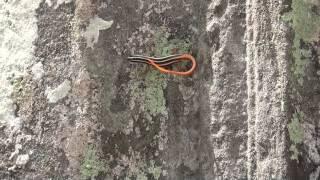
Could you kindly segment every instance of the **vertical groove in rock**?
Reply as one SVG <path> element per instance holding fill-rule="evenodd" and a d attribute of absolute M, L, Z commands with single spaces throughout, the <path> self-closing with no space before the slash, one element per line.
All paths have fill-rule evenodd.
<path fill-rule="evenodd" d="M 246 156 L 247 128 L 246 99 L 247 95 L 246 88 L 246 66 L 245 57 L 246 47 L 244 42 L 245 24 L 245 0 L 235 1 L 219 1 L 213 0 L 209 6 L 207 17 L 207 31 L 213 34 L 213 37 L 219 37 L 212 49 L 212 57 L 213 83 L 210 92 L 211 122 L 210 126 L 211 132 L 211 139 L 212 147 L 214 152 L 215 160 L 214 170 L 216 179 L 246 179 Z"/>
<path fill-rule="evenodd" d="M 268 179 L 272 178 L 279 179 L 284 179 L 287 175 L 287 154 L 286 150 L 287 144 L 286 138 L 287 112 L 287 104 L 288 64 L 288 45 L 286 37 L 287 30 L 285 25 L 280 19 L 280 13 L 283 5 L 279 2 L 275 1 L 260 0 L 258 1 L 247 1 L 247 29 L 246 33 L 247 47 L 247 76 L 248 98 L 248 149 L 247 153 L 248 159 L 248 179 Z"/>

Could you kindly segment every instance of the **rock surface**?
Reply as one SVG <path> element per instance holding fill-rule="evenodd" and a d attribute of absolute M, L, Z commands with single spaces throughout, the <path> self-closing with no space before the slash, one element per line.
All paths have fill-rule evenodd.
<path fill-rule="evenodd" d="M 5 0 L 0 3 L 0 179 L 89 179 L 158 180 L 287 179 L 305 179 L 316 180 L 320 178 L 320 145 L 319 136 L 320 100 L 320 5 L 317 0 L 287 0 L 283 1 L 261 0 L 63 0 Z M 191 53 L 196 59 L 198 64 L 195 73 L 189 77 L 180 77 L 163 74 L 148 66 L 128 63 L 125 58 L 133 53 L 154 56 L 165 56 L 176 53 Z M 176 68 L 185 69 L 186 64 Z"/>

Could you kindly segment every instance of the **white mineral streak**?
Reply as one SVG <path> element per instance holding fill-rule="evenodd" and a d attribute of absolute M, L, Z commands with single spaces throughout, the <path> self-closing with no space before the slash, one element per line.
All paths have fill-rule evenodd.
<path fill-rule="evenodd" d="M 36 63 L 36 64 L 32 66 L 31 70 L 32 70 L 33 77 L 36 81 L 37 80 L 41 79 L 44 73 L 43 66 L 44 65 L 40 62 Z"/>
<path fill-rule="evenodd" d="M 41 1 L 39 0 L 21 0 L 19 1 L 0 1 L 0 125 L 5 125 L 9 127 L 8 129 L 10 134 L 19 129 L 21 122 L 14 114 L 14 108 L 13 101 L 11 98 L 14 86 L 10 83 L 10 79 L 15 79 L 24 76 L 26 73 L 26 68 L 33 62 L 34 58 L 33 54 L 34 50 L 33 42 L 37 37 L 37 18 L 35 17 L 36 11 Z"/>
<path fill-rule="evenodd" d="M 52 1 L 51 0 L 47 0 L 45 1 L 50 8 L 52 5 Z"/>
<path fill-rule="evenodd" d="M 113 22 L 113 20 L 109 21 L 106 21 L 101 18 L 97 16 L 94 16 L 90 21 L 89 25 L 83 35 L 86 39 L 87 45 L 87 47 L 89 47 L 93 48 L 94 44 L 98 43 L 99 33 L 100 30 L 104 30 L 108 29 L 112 26 Z"/>
<path fill-rule="evenodd" d="M 71 0 L 58 0 L 55 7 L 53 8 L 56 9 L 57 9 L 60 5 L 65 4 L 71 3 L 73 1 Z M 47 0 L 48 5 L 51 6 L 52 4 L 53 3 L 49 0 L 50 1 Z"/>
<path fill-rule="evenodd" d="M 29 160 L 29 155 L 27 154 L 22 154 L 24 155 L 20 155 L 17 157 L 16 164 L 17 165 L 23 166 L 27 164 Z"/>
<path fill-rule="evenodd" d="M 69 92 L 71 89 L 70 81 L 66 80 L 64 82 L 55 88 L 53 89 L 49 87 L 50 88 L 47 88 L 45 93 L 46 93 L 49 103 L 55 103 L 67 96 Z"/>

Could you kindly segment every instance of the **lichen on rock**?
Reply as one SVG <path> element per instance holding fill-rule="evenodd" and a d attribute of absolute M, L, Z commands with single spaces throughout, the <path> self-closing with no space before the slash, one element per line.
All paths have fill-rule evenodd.
<path fill-rule="evenodd" d="M 291 39 L 292 47 L 290 52 L 291 58 L 292 56 L 290 67 L 291 72 L 290 83 L 290 102 L 289 109 L 291 109 L 291 119 L 287 127 L 289 134 L 290 144 L 289 148 L 290 152 L 290 158 L 295 164 L 290 166 L 295 169 L 294 176 L 301 179 L 316 179 L 320 177 L 319 171 L 320 169 L 318 165 L 320 161 L 317 148 L 316 135 L 318 124 L 315 119 L 319 119 L 319 113 L 312 110 L 315 106 L 319 106 L 318 92 L 320 87 L 318 86 L 319 76 L 317 72 L 319 72 L 319 46 L 320 24 L 320 5 L 318 1 L 310 0 L 292 0 L 291 7 L 291 11 L 285 13 L 282 17 L 285 21 L 289 22 L 292 32 L 293 37 Z M 313 172 L 311 173 L 298 173 L 303 169 L 304 172 Z"/>
<path fill-rule="evenodd" d="M 291 147 L 290 145 L 290 150 L 292 153 L 291 159 L 299 161 L 298 160 L 298 155 L 302 154 L 298 151 L 298 146 L 302 144 L 303 142 L 304 130 L 302 126 L 303 116 L 303 112 L 295 112 L 291 121 L 288 125 L 288 127 L 289 137 L 292 143 Z"/>
<path fill-rule="evenodd" d="M 111 90 L 105 102 L 108 109 L 108 114 L 112 117 L 111 122 L 106 129 L 114 135 L 108 138 L 108 142 L 117 137 L 125 138 L 129 141 L 136 141 L 142 137 L 147 138 L 141 142 L 147 141 L 147 144 L 139 145 L 135 146 L 127 142 L 115 142 L 117 147 L 111 154 L 114 158 L 108 162 L 118 164 L 110 170 L 111 176 L 128 179 L 134 178 L 143 180 L 147 179 L 151 176 L 156 180 L 165 175 L 162 171 L 165 171 L 165 161 L 159 159 L 159 155 L 165 150 L 168 139 L 167 134 L 167 130 L 168 111 L 165 93 L 170 76 L 159 72 L 151 67 L 145 67 L 137 65 L 129 71 L 126 69 L 127 74 L 125 83 L 121 84 L 117 83 L 117 87 L 113 88 L 107 83 L 107 88 Z M 189 40 L 174 38 L 174 34 L 170 35 L 168 28 L 160 28 L 160 30 L 152 30 L 145 25 L 138 30 L 142 33 L 149 33 L 151 37 L 146 41 L 153 46 L 144 53 L 160 57 L 178 53 L 188 53 L 191 47 Z M 145 41 L 140 39 L 139 33 L 133 33 L 132 37 L 129 38 L 131 43 L 138 41 Z M 150 149 L 147 153 L 145 148 Z"/>
<path fill-rule="evenodd" d="M 292 70 L 295 77 L 300 85 L 303 85 L 303 79 L 305 78 L 305 74 L 306 66 L 310 63 L 311 55 L 311 51 L 309 47 L 302 44 L 305 43 L 309 43 L 313 41 L 316 41 L 320 32 L 320 15 L 315 12 L 312 8 L 313 5 L 311 0 L 292 0 L 292 11 L 289 12 L 283 15 L 283 19 L 290 22 L 292 26 L 294 33 L 293 45 L 292 50 L 294 61 L 293 59 L 294 65 L 292 66 Z"/>
<path fill-rule="evenodd" d="M 316 0 L 290 0 L 280 1 L 262 0 L 240 1 L 208 0 L 99 0 L 3 0 L 0 4 L 0 179 L 64 179 L 151 180 L 179 179 L 198 180 L 227 179 L 320 179 L 319 133 L 320 103 L 319 16 L 320 3 Z M 124 59 L 133 54 L 160 57 L 184 53 L 192 54 L 197 60 L 197 69 L 191 76 L 183 77 L 160 73 L 157 69 L 146 64 L 129 63 Z M 183 61 L 165 68 L 184 71 L 189 65 Z M 291 10 L 285 16 L 280 13 Z M 281 16 L 289 23 L 282 21 Z"/>
<path fill-rule="evenodd" d="M 98 176 L 100 174 L 98 173 L 103 173 L 108 172 L 109 168 L 107 164 L 102 160 L 97 151 L 93 145 L 88 145 L 85 151 L 85 152 L 80 169 L 80 172 L 83 179 L 92 179 Z"/>

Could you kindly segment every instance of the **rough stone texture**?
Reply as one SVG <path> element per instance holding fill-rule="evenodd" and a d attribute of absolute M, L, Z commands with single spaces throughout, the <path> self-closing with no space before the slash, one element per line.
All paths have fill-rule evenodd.
<path fill-rule="evenodd" d="M 7 0 L 0 3 L 0 179 L 81 179 L 166 180 L 259 179 L 307 179 L 316 180 L 320 178 L 320 151 L 319 130 L 320 108 L 320 5 L 317 0 L 294 0 L 290 1 L 266 0 L 57 0 Z M 131 54 L 141 54 L 159 56 L 188 52 L 197 59 L 198 67 L 191 77 L 178 77 L 159 73 L 154 69 L 145 65 L 129 64 L 125 58 Z"/>
<path fill-rule="evenodd" d="M 214 172 L 217 179 L 246 179 L 246 153 L 247 147 L 246 143 L 247 139 L 247 120 L 246 101 L 247 97 L 246 80 L 246 68 L 245 53 L 246 49 L 244 37 L 246 25 L 245 18 L 245 1 L 212 1 L 208 9 L 208 16 L 207 31 L 212 33 L 211 37 L 216 39 L 212 49 L 213 52 L 211 60 L 212 60 L 213 79 L 210 91 L 211 122 L 210 124 L 211 150 L 215 158 Z"/>
<path fill-rule="evenodd" d="M 287 158 L 288 152 L 286 151 L 287 115 L 288 69 L 288 50 L 290 47 L 287 42 L 286 33 L 289 31 L 284 22 L 280 21 L 281 17 L 281 12 L 284 6 L 281 2 L 260 0 L 262 1 L 247 1 L 247 67 L 248 107 L 247 105 L 248 115 L 248 147 L 247 151 L 248 165 L 248 179 L 284 179 L 289 178 L 287 170 L 288 168 Z"/>

